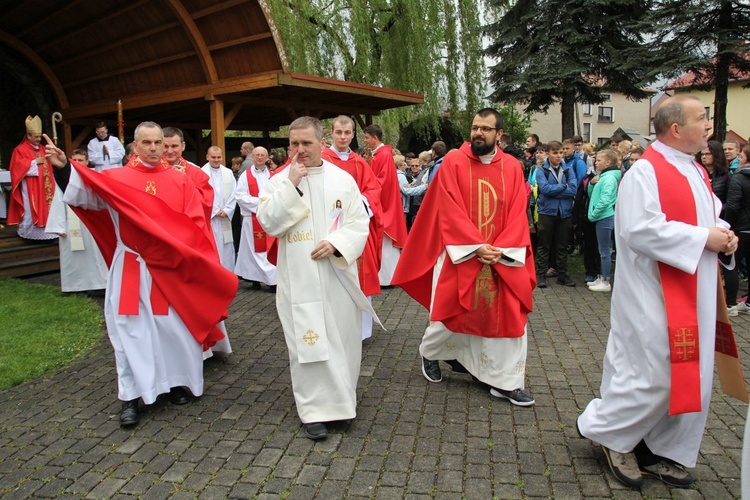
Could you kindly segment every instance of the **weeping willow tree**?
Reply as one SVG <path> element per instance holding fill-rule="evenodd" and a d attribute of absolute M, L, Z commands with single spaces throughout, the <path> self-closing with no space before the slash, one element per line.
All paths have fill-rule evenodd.
<path fill-rule="evenodd" d="M 385 129 L 389 141 L 393 141 L 402 127 L 418 118 L 422 129 L 416 132 L 425 134 L 438 128 L 438 120 L 446 111 L 462 130 L 468 130 L 464 110 L 477 110 L 488 91 L 482 82 L 484 67 L 481 51 L 481 21 L 476 2 L 465 0 L 269 0 L 293 70 L 297 72 L 419 93 L 425 95 L 425 104 L 387 111 L 376 121 Z"/>

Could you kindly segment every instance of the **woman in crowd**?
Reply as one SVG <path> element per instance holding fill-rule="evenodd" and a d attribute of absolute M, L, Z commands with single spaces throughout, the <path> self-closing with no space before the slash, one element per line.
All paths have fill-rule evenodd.
<path fill-rule="evenodd" d="M 714 140 L 709 140 L 707 146 L 696 156 L 698 161 L 705 169 L 708 172 L 714 194 L 721 200 L 722 204 L 726 204 L 729 179 L 730 175 L 726 158 L 723 149 L 722 143 Z"/>
<path fill-rule="evenodd" d="M 750 154 L 750 145 L 746 145 L 742 150 L 739 156 L 739 166 L 729 180 L 725 204 L 723 210 L 723 219 L 730 224 L 732 229 L 739 238 L 738 248 L 734 256 L 736 265 L 733 269 L 724 271 L 727 307 L 730 316 L 737 316 L 738 312 L 746 313 L 750 312 L 750 306 L 745 302 L 737 304 L 737 297 L 739 285 L 739 266 L 743 259 L 746 259 L 750 251 L 750 165 L 748 161 Z"/>
<path fill-rule="evenodd" d="M 596 234 L 600 257 L 601 275 L 594 281 L 589 284 L 589 290 L 597 292 L 611 292 L 611 270 L 612 266 L 611 253 L 611 240 L 614 227 L 614 208 L 617 196 L 619 182 L 622 176 L 619 166 L 619 156 L 613 149 L 604 149 L 598 153 L 595 162 L 597 175 L 591 179 L 588 188 L 590 200 L 588 214 L 588 219 L 596 224 Z"/>

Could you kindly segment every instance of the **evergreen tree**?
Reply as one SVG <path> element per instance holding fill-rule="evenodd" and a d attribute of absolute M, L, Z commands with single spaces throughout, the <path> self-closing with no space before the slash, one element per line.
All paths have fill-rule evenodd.
<path fill-rule="evenodd" d="M 525 104 L 527 112 L 546 112 L 553 103 L 560 103 L 563 138 L 574 136 L 574 111 L 576 102 L 595 104 L 603 103 L 602 93 L 619 92 L 634 100 L 650 98 L 644 87 L 656 78 L 656 73 L 648 71 L 650 55 L 642 33 L 633 26 L 648 14 L 649 0 L 519 0 L 505 9 L 506 0 L 488 0 L 496 8 L 504 13 L 498 20 L 485 26 L 484 33 L 492 40 L 484 52 L 498 62 L 489 69 L 494 101 Z"/>
<path fill-rule="evenodd" d="M 694 88 L 701 90 L 715 89 L 714 106 L 714 137 L 721 141 L 725 140 L 727 129 L 726 115 L 728 88 L 730 80 L 750 71 L 750 4 L 745 0 L 663 0 L 658 3 L 647 25 L 653 27 L 658 53 L 662 59 L 655 64 L 673 68 L 670 76 L 675 76 L 677 72 L 690 71 L 696 75 Z"/>
<path fill-rule="evenodd" d="M 418 122 L 424 131 L 438 129 L 438 118 L 448 111 L 454 116 L 460 116 L 459 109 L 479 109 L 484 91 L 482 83 L 484 64 L 481 52 L 480 15 L 475 2 L 463 0 L 269 0 L 293 70 L 304 73 L 415 92 L 425 95 L 425 104 L 386 112 L 378 121 L 391 136 L 401 127 L 419 117 L 429 118 Z"/>

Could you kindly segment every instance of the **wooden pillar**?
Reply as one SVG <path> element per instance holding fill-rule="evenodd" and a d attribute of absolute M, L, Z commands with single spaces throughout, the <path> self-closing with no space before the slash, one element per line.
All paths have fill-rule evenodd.
<path fill-rule="evenodd" d="M 203 138 L 202 133 L 202 129 L 194 129 L 194 136 L 196 144 L 196 153 L 197 163 L 201 165 L 205 163 L 206 153 L 206 147 Z"/>
<path fill-rule="evenodd" d="M 62 133 L 63 150 L 69 152 L 76 148 L 72 146 L 72 133 L 70 124 L 66 122 L 63 122 L 62 125 L 63 128 Z"/>
<path fill-rule="evenodd" d="M 209 102 L 210 106 L 211 136 L 211 145 L 220 147 L 223 153 L 225 151 L 225 140 L 224 136 L 225 132 L 225 122 L 224 105 L 223 101 L 215 98 Z"/>

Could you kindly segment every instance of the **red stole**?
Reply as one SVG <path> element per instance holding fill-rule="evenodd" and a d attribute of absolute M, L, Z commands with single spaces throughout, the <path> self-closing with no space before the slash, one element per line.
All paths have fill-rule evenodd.
<path fill-rule="evenodd" d="M 255 253 L 267 252 L 269 246 L 268 241 L 268 236 L 260 224 L 255 213 L 251 214 L 254 248 Z M 251 166 L 246 171 L 246 176 L 249 194 L 255 197 L 259 197 L 259 188 L 257 180 L 249 170 L 255 167 Z"/>
<path fill-rule="evenodd" d="M 22 142 L 14 150 L 9 165 L 11 176 L 11 196 L 7 219 L 8 224 L 14 225 L 20 223 L 24 214 L 23 196 L 21 183 L 25 178 L 29 200 L 31 211 L 31 219 L 34 226 L 41 227 L 46 226 L 50 208 L 55 189 L 55 184 L 52 167 L 48 161 L 38 166 L 39 177 L 25 177 L 31 165 L 32 160 L 44 155 L 44 149 L 42 145 L 38 150 L 33 147 L 26 137 Z"/>
<path fill-rule="evenodd" d="M 689 274 L 659 261 L 658 265 L 665 303 L 670 350 L 671 374 L 671 383 L 669 415 L 701 411 L 700 343 L 697 312 L 698 286 L 698 274 Z M 696 226 L 698 222 L 694 197 L 688 180 L 653 147 L 649 147 L 642 157 L 652 164 L 657 182 L 661 209 L 668 221 L 673 220 Z M 721 281 L 719 280 L 718 289 L 716 342 L 714 347 L 720 355 L 737 358 L 737 351 L 731 325 L 728 319 Z M 704 176 L 707 192 L 712 192 L 708 176 Z"/>
<path fill-rule="evenodd" d="M 392 281 L 431 311 L 430 320 L 443 322 L 450 331 L 492 338 L 515 338 L 523 336 L 528 314 L 533 308 L 532 293 L 536 281 L 526 215 L 525 179 L 517 161 L 499 150 L 490 164 L 485 165 L 472 153 L 468 141 L 457 151 L 449 152 L 440 168 L 442 173 L 433 179 L 400 259 Z M 493 266 L 483 265 L 474 257 L 455 265 L 446 254 L 433 298 L 432 293 L 433 268 L 439 256 L 447 246 L 484 244 L 505 248 L 526 248 L 525 266 L 513 267 L 499 263 Z"/>
<path fill-rule="evenodd" d="M 378 295 L 381 291 L 378 273 L 380 269 L 382 257 L 383 225 L 383 210 L 380 202 L 381 194 L 381 188 L 369 164 L 360 156 L 351 151 L 347 161 L 343 161 L 335 152 L 328 148 L 323 150 L 322 155 L 323 159 L 330 162 L 350 174 L 355 180 L 362 195 L 366 198 L 373 213 L 370 219 L 368 238 L 362 255 L 357 261 L 360 285 L 363 292 L 366 296 Z"/>

